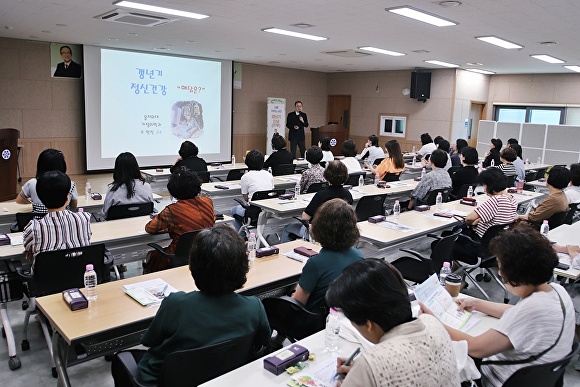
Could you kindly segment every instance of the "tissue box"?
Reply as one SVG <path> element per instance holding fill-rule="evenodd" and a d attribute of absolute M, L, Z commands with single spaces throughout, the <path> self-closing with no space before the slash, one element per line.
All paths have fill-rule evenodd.
<path fill-rule="evenodd" d="M 264 359 L 264 368 L 269 371 L 276 375 L 278 375 L 284 372 L 286 368 L 296 365 L 298 362 L 307 360 L 309 355 L 309 351 L 305 347 L 295 344 L 294 344 L 278 353 L 278 354 Z"/>

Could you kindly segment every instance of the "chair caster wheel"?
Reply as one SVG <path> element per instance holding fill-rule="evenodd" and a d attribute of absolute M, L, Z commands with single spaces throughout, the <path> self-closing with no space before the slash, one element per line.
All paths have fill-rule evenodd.
<path fill-rule="evenodd" d="M 29 303 L 27 301 L 23 301 L 22 304 L 22 310 L 27 310 L 29 306 Z"/>
<path fill-rule="evenodd" d="M 21 363 L 20 359 L 16 356 L 12 357 L 11 357 L 8 362 L 9 368 L 11 370 L 15 370 L 21 367 Z"/>
<path fill-rule="evenodd" d="M 52 367 L 52 370 L 51 368 L 53 378 L 57 378 L 58 376 L 56 369 L 56 367 Z"/>
<path fill-rule="evenodd" d="M 475 277 L 475 278 L 477 282 L 481 282 L 484 278 L 484 275 L 482 274 L 477 274 Z"/>
<path fill-rule="evenodd" d="M 487 273 L 485 273 L 483 277 L 483 281 L 486 282 L 490 282 L 491 280 L 491 275 Z"/>
<path fill-rule="evenodd" d="M 28 340 L 23 340 L 21 343 L 21 349 L 24 351 L 26 351 L 30 349 L 30 345 Z"/>

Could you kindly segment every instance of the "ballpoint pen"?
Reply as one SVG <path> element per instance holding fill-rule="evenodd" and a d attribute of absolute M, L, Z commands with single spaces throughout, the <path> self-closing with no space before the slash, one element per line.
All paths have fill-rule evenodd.
<path fill-rule="evenodd" d="M 344 366 L 346 366 L 352 362 L 356 356 L 360 353 L 361 349 L 359 346 L 352 354 L 352 355 L 341 364 Z M 336 379 L 339 375 L 339 373 L 337 371 L 333 378 L 334 379 Z"/>

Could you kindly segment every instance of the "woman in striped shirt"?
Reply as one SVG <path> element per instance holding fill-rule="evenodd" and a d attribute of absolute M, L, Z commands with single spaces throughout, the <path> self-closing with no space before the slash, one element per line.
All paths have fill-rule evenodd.
<path fill-rule="evenodd" d="M 506 148 L 501 151 L 500 158 L 502 164 L 498 165 L 497 168 L 502 171 L 504 175 L 508 178 L 508 181 L 514 180 L 515 181 L 517 176 L 517 172 L 515 167 L 513 163 L 517 158 L 517 154 L 515 150 L 511 148 Z"/>

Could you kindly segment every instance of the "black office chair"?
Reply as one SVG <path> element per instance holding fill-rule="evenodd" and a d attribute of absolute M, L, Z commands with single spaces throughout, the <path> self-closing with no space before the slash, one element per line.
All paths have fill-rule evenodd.
<path fill-rule="evenodd" d="M 512 175 L 514 176 L 506 176 L 507 182 L 507 187 L 510 188 L 515 186 L 516 178 L 517 180 L 517 175 Z"/>
<path fill-rule="evenodd" d="M 355 209 L 358 221 L 362 221 L 366 220 L 370 217 L 378 215 L 384 215 L 384 209 L 383 204 L 388 195 L 389 194 L 380 194 L 376 195 L 363 196 L 358 202 Z"/>
<path fill-rule="evenodd" d="M 549 229 L 552 230 L 560 226 L 565 223 L 565 221 L 567 218 L 570 211 L 570 207 L 564 211 L 556 213 L 551 216 L 547 219 L 548 221 Z M 532 222 L 528 220 L 528 224 L 529 223 L 535 227 L 539 231 L 543 222 Z"/>
<path fill-rule="evenodd" d="M 416 251 L 409 249 L 401 249 L 399 250 L 412 255 L 400 257 L 391 263 L 401 272 L 404 279 L 417 283 L 423 283 L 428 277 L 434 273 L 439 273 L 444 262 L 452 262 L 453 247 L 462 230 L 458 229 L 446 236 L 440 236 L 433 234 L 428 234 L 427 236 L 435 239 L 431 245 L 431 253 L 429 257 L 424 256 Z"/>
<path fill-rule="evenodd" d="M 226 181 L 234 181 L 241 180 L 241 177 L 249 170 L 245 169 L 233 169 L 228 171 L 228 173 L 226 177 Z M 219 177 L 215 176 L 211 178 L 219 181 L 223 181 L 223 179 Z"/>
<path fill-rule="evenodd" d="M 202 183 L 206 183 L 210 182 L 210 173 L 207 171 L 198 171 L 200 172 L 195 172 Z"/>
<path fill-rule="evenodd" d="M 447 171 L 450 177 L 452 177 L 455 172 L 458 172 L 456 171 L 462 167 L 460 166 L 454 166 L 450 167 Z"/>
<path fill-rule="evenodd" d="M 306 193 L 315 193 L 324 189 L 328 188 L 329 184 L 328 182 L 321 182 L 317 183 L 314 183 L 310 185 L 306 191 Z"/>
<path fill-rule="evenodd" d="M 154 202 L 147 202 L 145 203 L 138 203 L 132 204 L 116 205 L 109 208 L 106 215 L 106 220 L 114 220 L 134 217 L 148 215 L 152 214 L 154 211 Z"/>
<path fill-rule="evenodd" d="M 501 286 L 504 291 L 504 303 L 509 303 L 509 295 L 507 289 L 501 280 L 491 271 L 491 267 L 497 266 L 496 256 L 489 251 L 489 244 L 491 240 L 505 230 L 513 226 L 513 222 L 509 224 L 499 225 L 492 226 L 487 230 L 479 241 L 477 241 L 463 234 L 459 234 L 458 240 L 464 239 L 465 241 L 478 245 L 478 250 L 477 257 L 462 257 L 454 255 L 454 262 L 457 267 L 455 273 L 461 275 L 464 283 L 465 277 L 469 277 L 472 282 L 484 296 L 488 301 L 490 298 L 477 282 L 481 281 L 490 282 L 492 278 Z M 483 269 L 486 274 L 478 274 L 475 279 L 471 274 L 477 268 Z"/>
<path fill-rule="evenodd" d="M 477 187 L 478 183 L 468 183 L 470 184 L 465 184 L 460 187 L 455 193 L 451 193 L 449 196 L 449 200 L 451 201 L 460 199 L 467 196 L 468 191 L 470 186 L 475 190 L 476 186 Z"/>
<path fill-rule="evenodd" d="M 272 172 L 273 176 L 279 176 L 286 175 L 295 174 L 295 165 L 293 164 L 280 164 L 273 167 L 272 168 Z"/>
<path fill-rule="evenodd" d="M 527 182 L 530 182 L 536 180 L 537 172 L 539 171 L 535 170 L 529 170 L 525 172 L 525 176 L 524 180 Z"/>
<path fill-rule="evenodd" d="M 181 235 L 177 243 L 174 254 L 166 253 L 163 247 L 156 243 L 148 243 L 147 245 L 153 248 L 170 260 L 170 264 L 169 268 L 172 268 L 187 265 L 189 258 L 189 253 L 194 239 L 201 230 L 196 230 L 194 231 L 186 232 Z"/>
<path fill-rule="evenodd" d="M 113 262 L 112 256 L 106 254 L 105 244 L 95 244 L 87 246 L 62 250 L 42 252 L 35 257 L 33 271 L 32 273 L 24 272 L 20 262 L 15 262 L 15 269 L 27 285 L 30 304 L 26 312 L 21 347 L 23 351 L 31 348 L 27 339 L 27 332 L 29 320 L 32 314 L 38 313 L 41 322 L 41 326 L 52 360 L 53 356 L 51 337 L 46 319 L 42 314 L 37 311 L 35 299 L 39 297 L 59 293 L 67 289 L 75 288 L 84 289 L 84 275 L 87 264 L 92 264 L 97 275 L 98 284 L 110 281 L 110 268 Z M 56 377 L 56 371 L 53 360 L 52 376 Z"/>
<path fill-rule="evenodd" d="M 532 387 L 559 387 L 563 386 L 564 373 L 569 362 L 578 354 L 580 347 L 576 340 L 573 344 L 571 352 L 567 356 L 560 360 L 543 364 L 533 365 L 518 369 L 515 373 L 510 376 L 503 385 L 503 387 L 519 387 L 523 386 Z"/>
<path fill-rule="evenodd" d="M 569 210 L 566 217 L 564 221 L 564 224 L 572 225 L 576 220 L 577 221 L 576 217 L 576 213 L 580 210 L 578 207 L 580 203 L 570 203 L 569 206 Z"/>
<path fill-rule="evenodd" d="M 400 180 L 401 172 L 396 172 L 398 173 L 386 173 L 382 180 L 388 182 L 398 181 Z"/>
<path fill-rule="evenodd" d="M 326 320 L 327 313 L 325 309 L 321 308 L 319 312 L 315 313 L 307 310 L 303 304 L 291 297 L 285 296 L 277 298 L 266 298 L 262 300 L 268 319 L 270 327 L 277 332 L 278 335 L 286 338 L 292 343 L 304 338 L 324 329 Z"/>
<path fill-rule="evenodd" d="M 116 387 L 146 387 L 159 386 L 184 387 L 197 386 L 248 363 L 259 356 L 260 352 L 254 349 L 255 332 L 248 335 L 215 344 L 193 349 L 178 351 L 171 353 L 164 359 L 160 377 L 158 383 L 146 383 L 141 380 L 137 362 L 131 351 L 121 351 L 114 355 L 111 370 Z"/>
<path fill-rule="evenodd" d="M 376 158 L 373 163 L 373 165 L 378 165 L 384 160 L 384 156 L 383 158 Z"/>
<path fill-rule="evenodd" d="M 363 172 L 358 172 L 350 173 L 348 178 L 346 182 L 344 183 L 345 185 L 358 186 L 360 176 L 364 177 L 362 178 L 364 179 L 366 175 L 366 172 L 362 171 Z"/>
<path fill-rule="evenodd" d="M 249 236 L 249 227 L 256 227 L 258 218 L 261 211 L 260 207 L 250 204 L 246 203 L 242 200 L 235 198 L 234 200 L 238 202 L 245 210 L 244 216 L 234 215 L 233 217 L 243 223 L 243 227 L 238 231 L 241 233 L 245 232 Z M 258 191 L 253 194 L 251 201 L 256 201 L 273 198 L 276 198 L 285 193 L 285 189 L 272 189 L 274 190 L 262 191 Z"/>
<path fill-rule="evenodd" d="M 321 167 L 325 168 L 326 166 L 326 161 L 320 161 L 319 164 Z"/>
<path fill-rule="evenodd" d="M 0 323 L 2 327 L 2 335 L 6 340 L 9 370 L 14 370 L 21 367 L 21 361 L 17 355 L 15 339 L 7 311 L 7 303 L 13 301 L 21 300 L 24 296 L 24 289 L 22 281 L 16 272 L 12 272 L 3 267 L 6 262 L 0 262 Z"/>
<path fill-rule="evenodd" d="M 41 218 L 46 214 L 44 213 L 24 212 L 26 213 L 17 213 L 15 214 L 16 216 L 17 232 L 22 232 L 28 223 L 34 218 L 39 219 Z"/>
<path fill-rule="evenodd" d="M 419 199 L 417 199 L 417 205 L 422 205 L 426 204 L 431 206 L 436 204 L 436 200 L 438 193 L 442 193 L 442 198 L 444 203 L 448 201 L 451 190 L 451 188 L 445 188 L 441 189 L 437 189 L 430 191 L 427 197 L 424 201 Z"/>

